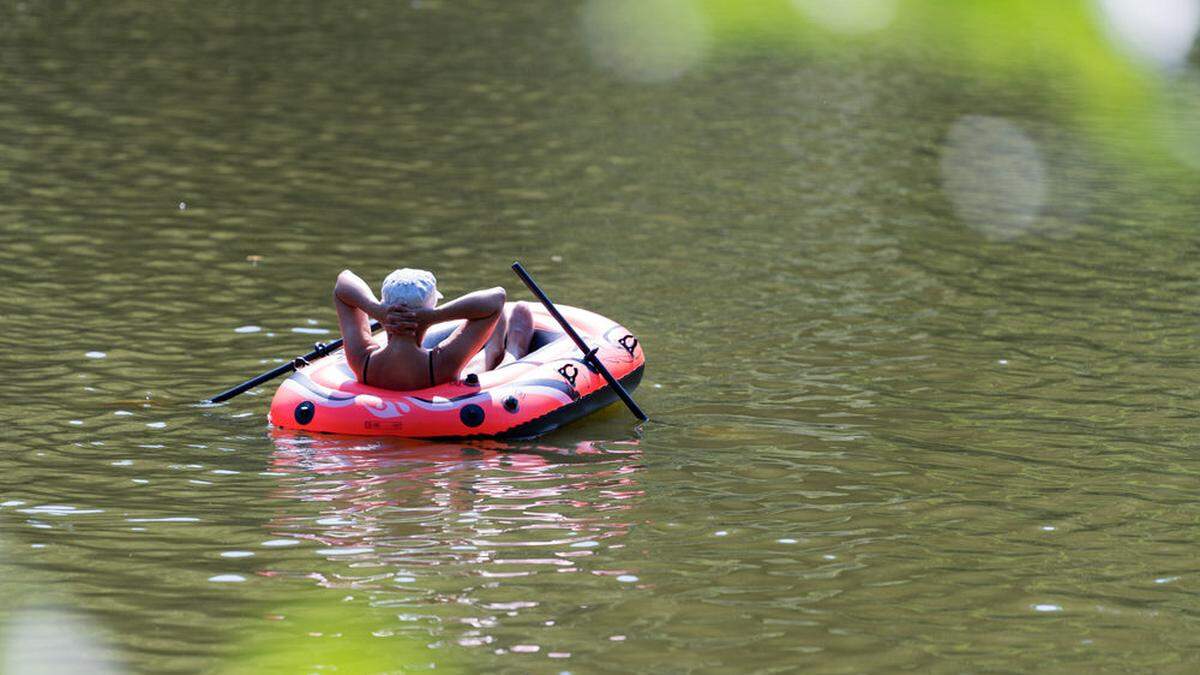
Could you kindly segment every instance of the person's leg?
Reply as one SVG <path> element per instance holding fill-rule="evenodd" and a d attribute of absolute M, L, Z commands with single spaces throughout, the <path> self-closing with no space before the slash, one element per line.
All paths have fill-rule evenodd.
<path fill-rule="evenodd" d="M 527 302 L 517 302 L 509 310 L 509 314 L 507 318 L 507 331 L 505 352 L 499 365 L 510 363 L 523 357 L 528 354 L 534 330 L 532 315 Z"/>
<path fill-rule="evenodd" d="M 462 372 L 480 372 L 494 369 L 523 357 L 528 353 L 533 334 L 533 319 L 528 304 L 524 302 L 516 302 L 506 306 L 482 351 L 478 354 L 464 367 Z"/>
<path fill-rule="evenodd" d="M 512 311 L 511 307 L 506 307 L 500 313 L 499 319 L 483 350 L 482 370 L 489 370 L 498 366 L 505 355 L 505 343 L 508 330 L 509 320 Z M 476 365 L 478 359 L 473 359 L 472 365 Z"/>

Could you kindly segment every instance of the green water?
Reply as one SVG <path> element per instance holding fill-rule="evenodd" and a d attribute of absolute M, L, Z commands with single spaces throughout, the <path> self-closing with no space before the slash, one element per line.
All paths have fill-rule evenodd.
<path fill-rule="evenodd" d="M 636 2 L 421 2 L 0 3 L 0 311 L 7 377 L 0 394 L 0 663 L 14 673 L 55 657 L 109 672 L 252 672 L 264 662 L 282 670 L 395 668 L 511 672 L 775 672 L 1194 671 L 1200 658 L 1197 477 L 1197 165 L 1200 127 L 1175 124 L 1151 90 L 1188 92 L 1196 66 L 1178 65 L 1166 76 L 1093 36 L 1109 70 L 1089 80 L 1054 60 L 1053 46 L 953 33 L 959 41 L 930 40 L 911 1 L 882 34 L 842 38 L 778 23 L 790 3 L 764 3 L 761 17 L 732 3 L 653 0 L 672 31 L 649 34 L 643 54 L 621 41 L 643 29 L 613 20 Z M 276 435 L 264 424 L 270 384 L 220 407 L 196 402 L 336 334 L 331 281 L 346 266 L 376 283 L 397 265 L 433 268 L 448 295 L 499 283 L 525 298 L 507 264 L 519 258 L 557 300 L 608 314 L 639 334 L 649 364 L 637 398 L 653 419 L 642 426 L 616 407 L 533 443 L 465 445 Z"/>

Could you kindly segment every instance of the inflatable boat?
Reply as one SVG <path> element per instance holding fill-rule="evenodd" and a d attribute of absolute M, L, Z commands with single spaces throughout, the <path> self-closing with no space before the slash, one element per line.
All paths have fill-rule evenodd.
<path fill-rule="evenodd" d="M 278 387 L 271 405 L 268 422 L 277 427 L 304 431 L 357 435 L 387 435 L 429 439 L 472 438 L 533 438 L 569 423 L 617 401 L 617 394 L 584 359 L 582 352 L 543 307 L 531 307 L 535 330 L 528 356 L 505 366 L 434 387 L 410 391 L 388 390 L 360 384 L 340 350 L 298 369 Z M 640 383 L 644 368 L 644 354 L 637 338 L 622 326 L 598 314 L 578 308 L 560 305 L 559 311 L 625 389 L 631 391 Z M 431 349 L 451 334 L 457 322 L 430 326 L 423 343 Z M 380 333 L 375 340 L 383 344 L 387 338 Z"/>

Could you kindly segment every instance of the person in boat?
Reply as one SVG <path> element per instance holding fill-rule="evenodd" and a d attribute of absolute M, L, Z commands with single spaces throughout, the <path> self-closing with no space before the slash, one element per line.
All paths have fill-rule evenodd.
<path fill-rule="evenodd" d="M 437 291 L 435 276 L 428 271 L 404 268 L 393 271 L 383 282 L 379 301 L 365 281 L 348 269 L 338 274 L 333 294 L 347 362 L 361 383 L 380 388 L 405 391 L 425 388 L 452 381 L 470 372 L 477 373 L 496 368 L 523 357 L 528 351 L 533 332 L 532 316 L 527 304 L 522 302 L 506 305 L 506 291 L 500 287 L 476 291 L 439 305 L 442 294 Z M 436 346 L 427 347 L 422 344 L 426 331 L 433 324 L 458 320 L 464 322 Z M 387 341 L 382 347 L 373 340 L 370 328 L 370 318 L 384 325 Z"/>

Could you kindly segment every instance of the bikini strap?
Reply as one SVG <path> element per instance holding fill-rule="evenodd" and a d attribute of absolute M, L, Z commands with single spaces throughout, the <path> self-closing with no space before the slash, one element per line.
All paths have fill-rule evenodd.
<path fill-rule="evenodd" d="M 429 377 L 430 387 L 435 386 L 434 373 L 434 363 L 433 365 L 434 351 L 437 349 L 431 349 L 428 354 L 429 358 L 429 362 L 428 366 L 429 370 Z"/>
<path fill-rule="evenodd" d="M 372 351 L 367 351 L 364 358 L 361 376 L 361 382 L 364 386 L 368 386 L 367 380 L 367 376 L 370 359 Z"/>

